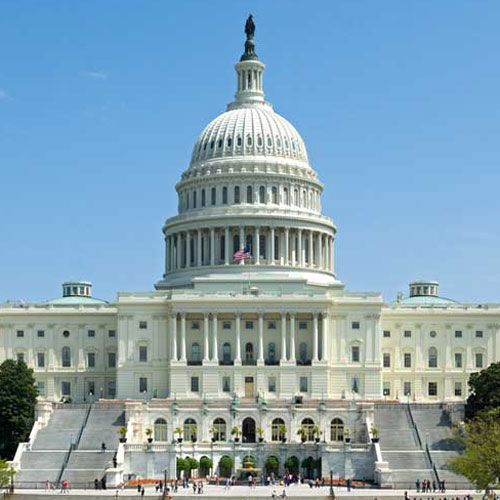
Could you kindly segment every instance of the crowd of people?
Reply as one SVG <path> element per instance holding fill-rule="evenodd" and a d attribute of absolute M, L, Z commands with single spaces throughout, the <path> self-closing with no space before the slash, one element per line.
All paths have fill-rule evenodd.
<path fill-rule="evenodd" d="M 445 493 L 446 491 L 445 481 L 443 480 L 439 481 L 439 482 L 427 480 L 425 479 L 421 481 L 418 478 L 415 483 L 417 493 L 421 492 L 424 493 L 434 493 L 436 492 Z"/>

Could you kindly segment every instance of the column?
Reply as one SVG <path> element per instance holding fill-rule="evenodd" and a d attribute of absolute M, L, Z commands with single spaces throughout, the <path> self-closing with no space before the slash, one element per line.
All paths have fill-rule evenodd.
<path fill-rule="evenodd" d="M 313 232 L 311 231 L 309 231 L 309 264 L 308 262 L 309 267 L 313 267 L 314 260 L 313 247 Z"/>
<path fill-rule="evenodd" d="M 205 313 L 204 316 L 204 350 L 203 363 L 205 363 L 209 362 L 209 317 L 207 313 Z"/>
<path fill-rule="evenodd" d="M 318 233 L 318 266 L 321 270 L 323 266 L 323 238 L 322 233 Z"/>
<path fill-rule="evenodd" d="M 335 261 L 335 257 L 334 250 L 335 252 L 334 243 L 334 238 L 332 235 L 331 240 L 331 272 L 334 273 L 335 271 L 335 267 L 334 265 Z"/>
<path fill-rule="evenodd" d="M 258 320 L 258 365 L 263 365 L 264 363 L 264 351 L 263 330 L 263 325 L 264 321 L 263 317 L 263 313 L 259 313 Z"/>
<path fill-rule="evenodd" d="M 372 321 L 373 315 L 365 315 L 365 325 L 366 323 L 365 330 L 365 353 L 364 360 L 369 363 L 373 362 L 373 336 Z"/>
<path fill-rule="evenodd" d="M 321 342 L 322 340 L 322 356 L 321 358 L 323 362 L 328 361 L 328 341 L 329 321 L 327 312 L 323 312 L 322 315 Z"/>
<path fill-rule="evenodd" d="M 201 229 L 197 229 L 197 266 L 200 267 L 202 266 L 202 234 Z"/>
<path fill-rule="evenodd" d="M 171 359 L 172 361 L 176 361 L 178 360 L 177 355 L 177 314 L 174 312 L 172 312 L 171 317 Z"/>
<path fill-rule="evenodd" d="M 284 265 L 288 265 L 289 259 L 289 229 L 287 226 L 284 231 L 285 236 L 284 237 Z"/>
<path fill-rule="evenodd" d="M 311 361 L 315 362 L 319 361 L 318 354 L 318 313 L 314 311 L 313 316 L 313 360 Z"/>
<path fill-rule="evenodd" d="M 238 312 L 235 317 L 236 329 L 236 350 L 235 365 L 241 365 L 241 314 Z"/>
<path fill-rule="evenodd" d="M 180 235 L 178 234 L 174 236 L 175 240 L 174 251 L 174 255 L 175 267 L 178 271 L 181 267 L 180 262 L 181 258 L 181 254 L 180 247 L 181 243 L 180 242 Z"/>
<path fill-rule="evenodd" d="M 275 231 L 274 227 L 270 227 L 270 247 L 271 249 L 268 261 L 271 265 L 275 265 Z"/>
<path fill-rule="evenodd" d="M 296 362 L 295 351 L 295 313 L 290 313 L 290 361 L 294 363 Z"/>
<path fill-rule="evenodd" d="M 218 363 L 218 329 L 217 314 L 214 313 L 213 316 L 213 338 L 212 336 L 213 344 L 212 361 Z"/>
<path fill-rule="evenodd" d="M 297 262 L 298 266 L 302 267 L 304 266 L 303 251 L 302 230 L 298 228 L 298 251 Z"/>
<path fill-rule="evenodd" d="M 296 232 L 292 232 L 291 235 L 290 241 L 291 251 L 291 256 L 290 258 L 291 262 L 291 266 L 295 266 L 297 265 L 296 254 Z"/>
<path fill-rule="evenodd" d="M 186 362 L 186 313 L 184 312 L 182 313 L 181 314 L 181 357 L 180 361 L 185 362 Z"/>
<path fill-rule="evenodd" d="M 332 269 L 332 240 L 331 236 L 328 236 L 328 269 L 331 273 Z"/>
<path fill-rule="evenodd" d="M 215 228 L 211 228 L 210 231 L 210 265 L 213 266 L 215 265 Z"/>
<path fill-rule="evenodd" d="M 229 265 L 229 244 L 230 234 L 229 227 L 226 227 L 225 230 L 225 265 Z"/>
<path fill-rule="evenodd" d="M 191 252 L 190 235 L 189 231 L 186 231 L 186 268 L 189 268 L 191 264 Z"/>
<path fill-rule="evenodd" d="M 255 232 L 255 238 L 254 253 L 255 263 L 256 265 L 260 265 L 260 227 L 256 225 Z"/>
<path fill-rule="evenodd" d="M 240 245 L 239 244 L 240 248 L 238 249 L 242 249 L 245 248 L 245 233 L 243 225 L 242 227 L 241 225 L 239 229 L 240 235 L 239 241 Z M 240 262 L 240 265 L 244 265 L 244 260 L 243 258 Z"/>
<path fill-rule="evenodd" d="M 286 325 L 287 327 L 286 320 L 286 313 L 282 312 L 281 315 L 281 351 L 280 364 L 282 364 L 287 361 L 286 360 Z"/>
<path fill-rule="evenodd" d="M 169 236 L 165 236 L 165 274 L 167 274 L 170 270 L 169 254 L 170 246 Z"/>

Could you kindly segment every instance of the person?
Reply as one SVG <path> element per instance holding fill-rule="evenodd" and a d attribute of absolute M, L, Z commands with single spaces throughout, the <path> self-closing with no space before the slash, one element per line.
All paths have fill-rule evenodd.
<path fill-rule="evenodd" d="M 228 476 L 228 478 L 226 478 L 225 485 L 225 489 L 229 490 L 231 485 L 231 480 Z"/>
<path fill-rule="evenodd" d="M 249 474 L 248 477 L 248 485 L 251 489 L 252 488 L 253 480 L 253 478 L 251 474 Z"/>
<path fill-rule="evenodd" d="M 405 491 L 404 495 L 404 499 L 407 500 L 409 500 L 409 496 L 408 491 Z"/>
<path fill-rule="evenodd" d="M 273 489 L 271 495 L 272 498 L 276 498 L 277 496 L 276 491 L 277 490 Z"/>
<path fill-rule="evenodd" d="M 347 490 L 349 493 L 351 490 L 351 480 L 349 477 L 346 482 Z"/>
<path fill-rule="evenodd" d="M 143 486 L 141 489 L 141 497 L 144 497 L 145 492 L 145 488 Z"/>
<path fill-rule="evenodd" d="M 95 478 L 94 483 L 94 489 L 97 490 L 99 489 L 99 482 L 97 478 Z"/>
<path fill-rule="evenodd" d="M 141 491 L 141 485 L 139 482 L 137 485 L 137 492 L 140 493 Z"/>
<path fill-rule="evenodd" d="M 47 479 L 45 483 L 45 488 L 46 490 L 50 490 L 50 485 L 51 487 L 50 481 Z"/>
<path fill-rule="evenodd" d="M 286 491 L 284 488 L 281 496 L 282 498 L 286 498 L 288 496 L 286 495 Z"/>
<path fill-rule="evenodd" d="M 420 491 L 420 481 L 418 478 L 416 481 L 416 490 L 418 494 Z"/>
<path fill-rule="evenodd" d="M 102 442 L 101 445 L 101 453 L 104 453 L 106 450 L 106 446 L 105 442 Z"/>
<path fill-rule="evenodd" d="M 117 466 L 117 459 L 115 455 L 112 460 L 113 465 L 113 469 L 114 467 L 116 470 Z"/>

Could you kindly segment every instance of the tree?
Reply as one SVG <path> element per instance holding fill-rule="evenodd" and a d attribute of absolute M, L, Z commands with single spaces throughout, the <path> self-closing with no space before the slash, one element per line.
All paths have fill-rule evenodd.
<path fill-rule="evenodd" d="M 8 465 L 6 461 L 2 459 L 0 459 L 0 489 L 3 489 L 8 487 L 11 483 L 11 479 L 12 477 L 15 473 Z"/>
<path fill-rule="evenodd" d="M 481 412 L 485 410 L 489 410 L 500 407 L 500 362 L 491 364 L 487 369 L 471 374 L 468 382 L 470 394 L 466 402 L 465 412 L 467 420 L 473 418 Z"/>
<path fill-rule="evenodd" d="M 0 456 L 7 459 L 11 459 L 15 453 L 18 443 L 26 440 L 33 425 L 34 413 L 38 392 L 32 370 L 22 361 L 15 361 L 10 359 L 3 362 L 0 366 Z"/>
<path fill-rule="evenodd" d="M 293 456 L 288 458 L 287 458 L 284 464 L 285 469 L 287 469 L 289 473 L 294 474 L 294 475 L 298 474 L 299 468 L 299 461 L 297 457 Z"/>
<path fill-rule="evenodd" d="M 200 475 L 204 475 L 208 474 L 213 465 L 212 461 L 209 457 L 205 456 L 200 457 L 199 465 Z"/>
<path fill-rule="evenodd" d="M 274 456 L 270 456 L 266 459 L 265 463 L 265 467 L 266 471 L 268 474 L 273 473 L 278 474 L 279 470 L 279 463 L 278 459 Z"/>
<path fill-rule="evenodd" d="M 464 454 L 450 461 L 449 465 L 453 471 L 466 477 L 480 489 L 498 488 L 500 485 L 500 462 L 498 459 L 498 450 L 500 450 L 500 407 L 480 414 L 476 417 L 465 424 L 465 431 L 459 438 L 465 446 Z"/>
<path fill-rule="evenodd" d="M 181 475 L 182 472 L 187 470 L 187 466 L 186 459 L 179 457 L 178 457 L 176 461 L 177 471 L 177 477 L 181 477 L 182 473 Z"/>
<path fill-rule="evenodd" d="M 229 456 L 225 455 L 220 458 L 219 463 L 219 470 L 220 476 L 227 477 L 231 475 L 234 463 L 233 459 Z"/>
<path fill-rule="evenodd" d="M 188 477 L 191 477 L 191 471 L 199 468 L 199 464 L 197 460 L 191 457 L 186 457 L 185 461 L 186 465 L 186 468 L 184 469 L 187 473 Z"/>

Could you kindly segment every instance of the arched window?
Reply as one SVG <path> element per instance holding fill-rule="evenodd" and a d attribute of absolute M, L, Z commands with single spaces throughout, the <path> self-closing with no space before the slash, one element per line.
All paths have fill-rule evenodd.
<path fill-rule="evenodd" d="M 435 347 L 431 347 L 428 351 L 428 367 L 431 368 L 437 368 L 438 366 L 438 353 L 436 348 Z"/>
<path fill-rule="evenodd" d="M 257 141 L 258 146 L 262 146 L 263 144 L 262 137 L 260 136 L 258 136 Z"/>
<path fill-rule="evenodd" d="M 201 206 L 204 207 L 205 207 L 206 200 L 205 189 L 202 189 L 201 192 Z"/>
<path fill-rule="evenodd" d="M 259 191 L 259 203 L 264 204 L 265 202 L 265 188 L 264 186 L 260 186 Z"/>
<path fill-rule="evenodd" d="M 221 418 L 218 418 L 214 420 L 213 425 L 213 438 L 217 441 L 226 441 L 227 436 L 226 429 L 226 424 L 225 420 Z"/>
<path fill-rule="evenodd" d="M 239 204 L 240 202 L 240 190 L 239 186 L 235 186 L 234 189 L 234 202 L 235 204 Z"/>
<path fill-rule="evenodd" d="M 195 190 L 193 193 L 193 208 L 197 208 L 197 193 Z"/>
<path fill-rule="evenodd" d="M 344 439 L 344 424 L 342 420 L 338 418 L 334 418 L 331 422 L 330 429 L 330 440 L 336 442 L 342 442 Z"/>
<path fill-rule="evenodd" d="M 278 202 L 278 195 L 277 188 L 278 187 L 274 186 L 272 188 L 272 203 L 277 204 Z"/>
<path fill-rule="evenodd" d="M 62 360 L 62 367 L 71 367 L 71 350 L 70 348 L 66 346 L 62 348 L 61 356 Z"/>
<path fill-rule="evenodd" d="M 288 188 L 285 187 L 283 190 L 284 203 L 285 205 L 289 205 L 289 193 Z"/>
<path fill-rule="evenodd" d="M 231 344 L 227 342 L 223 344 L 223 362 L 225 363 L 227 363 L 231 362 Z"/>
<path fill-rule="evenodd" d="M 271 432 L 271 440 L 275 442 L 283 440 L 286 436 L 286 429 L 284 420 L 280 418 L 276 418 L 272 421 Z"/>
<path fill-rule="evenodd" d="M 158 441 L 165 442 L 168 440 L 167 429 L 167 423 L 165 419 L 161 418 L 158 418 L 154 423 L 154 441 Z"/>
<path fill-rule="evenodd" d="M 242 145 L 242 140 L 241 136 L 238 136 L 237 139 L 237 145 L 240 146 Z"/>
<path fill-rule="evenodd" d="M 259 250 L 261 258 L 266 259 L 266 236 L 261 234 L 259 243 L 260 247 Z"/>
<path fill-rule="evenodd" d="M 251 235 L 247 235 L 246 238 L 246 247 L 250 252 L 251 256 L 252 255 L 254 254 L 253 243 L 253 236 Z"/>
<path fill-rule="evenodd" d="M 230 147 L 232 146 L 232 138 L 230 137 L 228 137 L 227 142 L 227 146 Z"/>
<path fill-rule="evenodd" d="M 272 140 L 270 136 L 267 136 L 267 146 L 270 147 L 272 146 Z"/>
<path fill-rule="evenodd" d="M 186 193 L 186 209 L 189 209 L 190 208 L 190 204 L 189 193 Z"/>
<path fill-rule="evenodd" d="M 189 418 L 185 420 L 183 428 L 184 437 L 184 441 L 193 441 L 193 437 L 196 441 L 197 435 L 197 425 L 194 419 L 190 418 Z"/>
<path fill-rule="evenodd" d="M 253 190 L 252 186 L 247 186 L 247 190 L 246 201 L 247 203 L 252 204 L 253 202 Z"/>
<path fill-rule="evenodd" d="M 240 242 L 239 235 L 234 235 L 233 238 L 233 255 L 236 251 L 240 250 Z"/>
<path fill-rule="evenodd" d="M 191 349 L 191 353 L 192 361 L 198 362 L 201 361 L 201 353 L 200 346 L 197 342 L 193 343 Z"/>
<path fill-rule="evenodd" d="M 216 203 L 216 189 L 217 188 L 213 187 L 211 189 L 211 205 L 215 205 Z"/>
<path fill-rule="evenodd" d="M 252 146 L 252 138 L 249 134 L 247 137 L 247 146 Z"/>
<path fill-rule="evenodd" d="M 301 427 L 304 431 L 304 435 L 306 436 L 306 440 L 309 441 L 313 441 L 315 436 L 314 435 L 314 429 L 315 425 L 313 420 L 309 418 L 306 418 L 302 420 Z"/>
<path fill-rule="evenodd" d="M 272 342 L 268 344 L 268 359 L 272 364 L 275 360 L 276 358 L 276 346 L 274 342 Z"/>
<path fill-rule="evenodd" d="M 281 148 L 281 139 L 278 137 L 276 137 L 276 143 L 278 148 Z"/>
<path fill-rule="evenodd" d="M 222 202 L 223 204 L 227 204 L 228 202 L 228 196 L 227 187 L 224 186 L 222 190 Z"/>
<path fill-rule="evenodd" d="M 248 362 L 249 361 L 253 360 L 253 345 L 251 342 L 247 342 L 245 346 L 245 358 Z"/>
<path fill-rule="evenodd" d="M 299 358 L 300 362 L 304 363 L 307 362 L 307 343 L 303 342 L 301 342 L 299 346 Z"/>
<path fill-rule="evenodd" d="M 299 194 L 298 189 L 294 189 L 294 199 L 293 201 L 294 205 L 299 206 Z"/>

